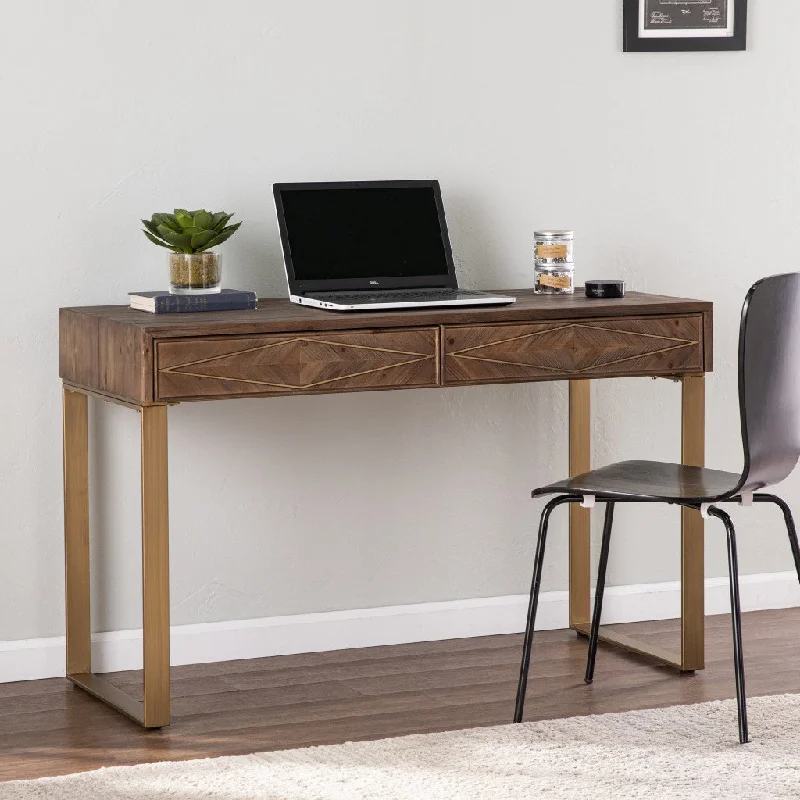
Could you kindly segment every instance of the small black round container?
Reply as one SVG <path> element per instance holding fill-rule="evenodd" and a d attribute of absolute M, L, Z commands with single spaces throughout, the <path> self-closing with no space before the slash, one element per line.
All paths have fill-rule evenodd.
<path fill-rule="evenodd" d="M 616 279 L 596 279 L 585 281 L 585 293 L 587 298 L 599 299 L 612 298 L 622 298 L 625 294 L 625 281 Z"/>

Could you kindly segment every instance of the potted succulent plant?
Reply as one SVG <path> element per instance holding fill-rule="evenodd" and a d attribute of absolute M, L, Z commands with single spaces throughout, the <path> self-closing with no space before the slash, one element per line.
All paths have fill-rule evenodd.
<path fill-rule="evenodd" d="M 170 292 L 174 294 L 205 294 L 221 292 L 221 266 L 219 254 L 210 250 L 228 240 L 240 227 L 241 222 L 231 225 L 227 225 L 233 215 L 223 212 L 212 213 L 205 210 L 188 211 L 183 209 L 174 209 L 174 213 L 154 213 L 150 220 L 142 220 L 145 235 L 153 243 L 172 251 L 169 258 L 170 276 Z"/>

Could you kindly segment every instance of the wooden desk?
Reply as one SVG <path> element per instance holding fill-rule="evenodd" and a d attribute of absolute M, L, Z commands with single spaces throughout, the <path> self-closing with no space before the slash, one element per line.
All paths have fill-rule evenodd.
<path fill-rule="evenodd" d="M 155 316 L 118 305 L 60 309 L 60 375 L 64 383 L 64 456 L 67 674 L 71 681 L 149 728 L 170 723 L 167 407 L 178 402 L 325 393 L 560 380 L 569 380 L 569 467 L 571 475 L 590 470 L 590 379 L 651 375 L 682 380 L 682 462 L 704 465 L 704 373 L 712 368 L 712 303 L 633 293 L 619 300 L 535 296 L 531 291 L 517 291 L 518 302 L 513 306 L 367 313 L 333 313 L 293 305 L 283 299 L 264 299 L 254 311 Z M 88 395 L 126 406 L 140 412 L 143 572 L 144 702 L 135 701 L 92 672 L 90 635 Z M 686 671 L 704 668 L 703 524 L 698 512 L 682 511 L 682 638 L 679 656 L 606 631 L 601 638 Z M 570 508 L 570 626 L 585 635 L 590 619 L 590 538 L 588 509 Z"/>

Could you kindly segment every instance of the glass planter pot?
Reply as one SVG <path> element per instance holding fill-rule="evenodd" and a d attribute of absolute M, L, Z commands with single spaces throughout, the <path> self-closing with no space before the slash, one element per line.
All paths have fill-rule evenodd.
<path fill-rule="evenodd" d="M 219 293 L 221 289 L 221 267 L 220 254 L 213 252 L 207 251 L 193 254 L 177 253 L 171 253 L 169 258 L 170 278 L 170 293 L 175 294 L 189 295 Z"/>

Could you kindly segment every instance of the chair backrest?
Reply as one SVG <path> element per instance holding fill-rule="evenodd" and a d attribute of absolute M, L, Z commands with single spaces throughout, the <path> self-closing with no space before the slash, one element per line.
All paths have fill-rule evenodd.
<path fill-rule="evenodd" d="M 800 272 L 763 278 L 751 287 L 743 304 L 739 343 L 739 393 L 742 435 L 745 460 L 739 491 L 759 489 L 780 482 L 792 472 L 800 456 Z"/>

